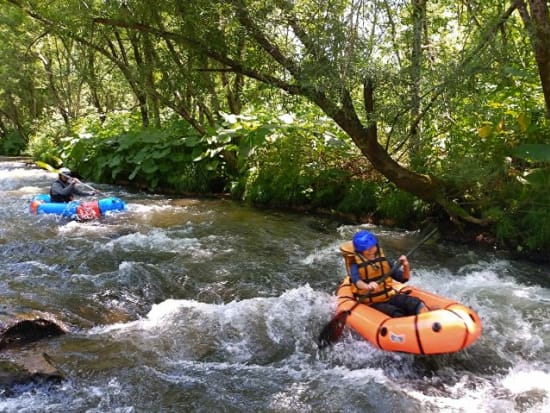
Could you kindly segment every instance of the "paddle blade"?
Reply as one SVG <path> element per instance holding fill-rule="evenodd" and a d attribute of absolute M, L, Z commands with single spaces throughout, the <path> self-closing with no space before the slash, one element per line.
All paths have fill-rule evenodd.
<path fill-rule="evenodd" d="M 345 326 L 347 318 L 349 311 L 344 311 L 337 314 L 323 329 L 320 334 L 318 338 L 318 345 L 320 349 L 322 349 L 336 342 L 340 337 Z"/>
<path fill-rule="evenodd" d="M 43 169 L 47 170 L 51 172 L 55 172 L 57 173 L 60 171 L 47 163 L 42 161 L 36 161 L 35 164 L 39 167 Z"/>

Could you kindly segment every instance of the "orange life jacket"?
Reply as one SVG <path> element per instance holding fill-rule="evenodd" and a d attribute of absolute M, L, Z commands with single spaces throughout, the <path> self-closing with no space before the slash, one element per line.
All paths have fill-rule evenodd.
<path fill-rule="evenodd" d="M 352 242 L 348 241 L 340 246 L 345 262 L 347 272 L 351 279 L 351 264 L 357 264 L 359 275 L 362 280 L 368 283 L 372 281 L 378 282 L 387 274 L 391 273 L 391 267 L 381 248 L 377 249 L 377 257 L 373 260 L 368 260 L 354 250 Z M 376 290 L 372 291 L 364 289 L 359 289 L 353 282 L 351 287 L 355 297 L 366 303 L 384 302 L 396 293 L 392 286 L 392 277 L 388 275 Z"/>

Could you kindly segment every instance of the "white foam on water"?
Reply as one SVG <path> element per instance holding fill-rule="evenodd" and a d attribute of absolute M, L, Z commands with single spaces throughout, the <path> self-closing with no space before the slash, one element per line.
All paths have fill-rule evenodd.
<path fill-rule="evenodd" d="M 186 234 L 190 234 L 191 228 L 187 230 L 184 229 L 174 234 L 161 229 L 153 229 L 145 233 L 137 232 L 121 236 L 106 243 L 97 244 L 97 248 L 111 250 L 119 248 L 125 251 L 143 251 L 154 250 L 157 254 L 159 251 L 166 252 L 184 253 L 196 257 L 207 257 L 211 255 L 211 252 L 203 247 L 200 240 L 193 237 L 185 237 Z"/>

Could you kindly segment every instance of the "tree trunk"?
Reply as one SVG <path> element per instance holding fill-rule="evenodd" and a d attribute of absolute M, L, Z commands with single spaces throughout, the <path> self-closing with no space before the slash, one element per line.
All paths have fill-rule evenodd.
<path fill-rule="evenodd" d="M 147 102 L 147 96 L 144 85 L 143 75 L 138 76 L 138 89 L 135 90 L 138 101 L 142 119 L 142 123 L 145 128 L 149 127 L 150 123 L 148 107 Z M 138 70 L 142 71 L 144 67 L 144 63 L 139 46 L 139 42 L 135 33 L 129 32 L 129 36 L 130 42 L 132 46 L 133 53 L 136 64 Z"/>
<path fill-rule="evenodd" d="M 97 112 L 101 122 L 103 124 L 106 118 L 105 110 L 102 107 L 98 91 L 99 87 L 99 83 L 97 77 L 95 66 L 95 55 L 93 51 L 90 51 L 88 58 L 88 66 L 86 72 L 86 79 L 89 86 L 93 104 Z"/>
<path fill-rule="evenodd" d="M 428 202 L 441 203 L 444 191 L 443 183 L 427 175 L 419 174 L 403 167 L 393 159 L 383 147 L 379 144 L 377 126 L 373 120 L 365 128 L 359 119 L 349 98 L 345 99 L 344 109 L 333 113 L 329 104 L 319 97 L 314 101 L 332 117 L 341 128 L 346 132 L 361 151 L 378 171 L 400 188 Z M 364 102 L 367 113 L 370 118 L 375 113 L 374 86 L 372 80 L 366 80 L 364 86 Z"/>
<path fill-rule="evenodd" d="M 147 99 L 149 103 L 148 108 L 149 106 L 153 117 L 153 121 L 156 128 L 161 128 L 161 118 L 160 113 L 159 100 L 155 91 L 155 83 L 152 69 L 155 65 L 155 55 L 154 48 L 151 41 L 149 33 L 144 33 L 142 39 L 143 51 L 145 63 L 142 67 L 145 89 L 147 92 Z"/>
<path fill-rule="evenodd" d="M 42 63 L 46 72 L 48 80 L 48 86 L 56 103 L 58 110 L 64 121 L 68 126 L 69 122 L 69 114 L 66 108 L 69 107 L 67 102 L 63 102 L 59 92 L 57 88 L 53 72 L 52 66 L 50 60 L 46 57 L 39 54 L 38 57 Z"/>
<path fill-rule="evenodd" d="M 550 18 L 547 0 L 529 0 L 531 14 L 529 14 L 525 1 L 519 1 L 518 8 L 531 42 L 533 48 L 538 69 L 545 101 L 547 117 L 550 117 Z"/>
<path fill-rule="evenodd" d="M 426 5 L 425 0 L 412 0 L 413 14 L 413 42 L 411 60 L 411 123 L 409 132 L 411 141 L 410 152 L 410 157 L 412 164 L 415 164 L 420 148 L 421 141 L 420 136 L 421 131 L 420 126 L 421 100 L 420 94 L 422 75 L 423 47 L 423 29 L 426 16 Z"/>

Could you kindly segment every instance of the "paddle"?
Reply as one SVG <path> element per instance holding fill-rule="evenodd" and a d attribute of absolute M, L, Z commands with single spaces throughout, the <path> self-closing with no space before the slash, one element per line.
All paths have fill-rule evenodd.
<path fill-rule="evenodd" d="M 360 299 L 348 310 L 339 313 L 323 328 L 318 338 L 318 345 L 320 349 L 322 349 L 329 345 L 331 345 L 337 341 L 341 335 L 344 327 L 346 323 L 347 317 L 356 307 L 364 301 Z M 437 232 L 437 227 L 435 227 L 425 236 L 409 251 L 405 254 L 407 257 L 411 255 L 421 246 Z M 391 269 L 389 273 L 384 275 L 378 282 L 379 284 L 383 283 L 386 279 L 394 274 L 402 265 L 400 261 L 397 261 L 395 265 Z"/>
<path fill-rule="evenodd" d="M 37 161 L 34 163 L 38 166 L 51 172 L 54 172 L 60 174 L 60 173 L 65 176 L 69 178 L 76 179 L 70 176 L 61 173 L 59 169 L 57 169 L 45 162 L 41 161 Z M 98 194 L 102 196 L 106 196 L 105 195 L 104 193 L 85 183 L 84 183 L 77 179 L 77 180 L 77 183 L 82 185 L 88 188 Z"/>

